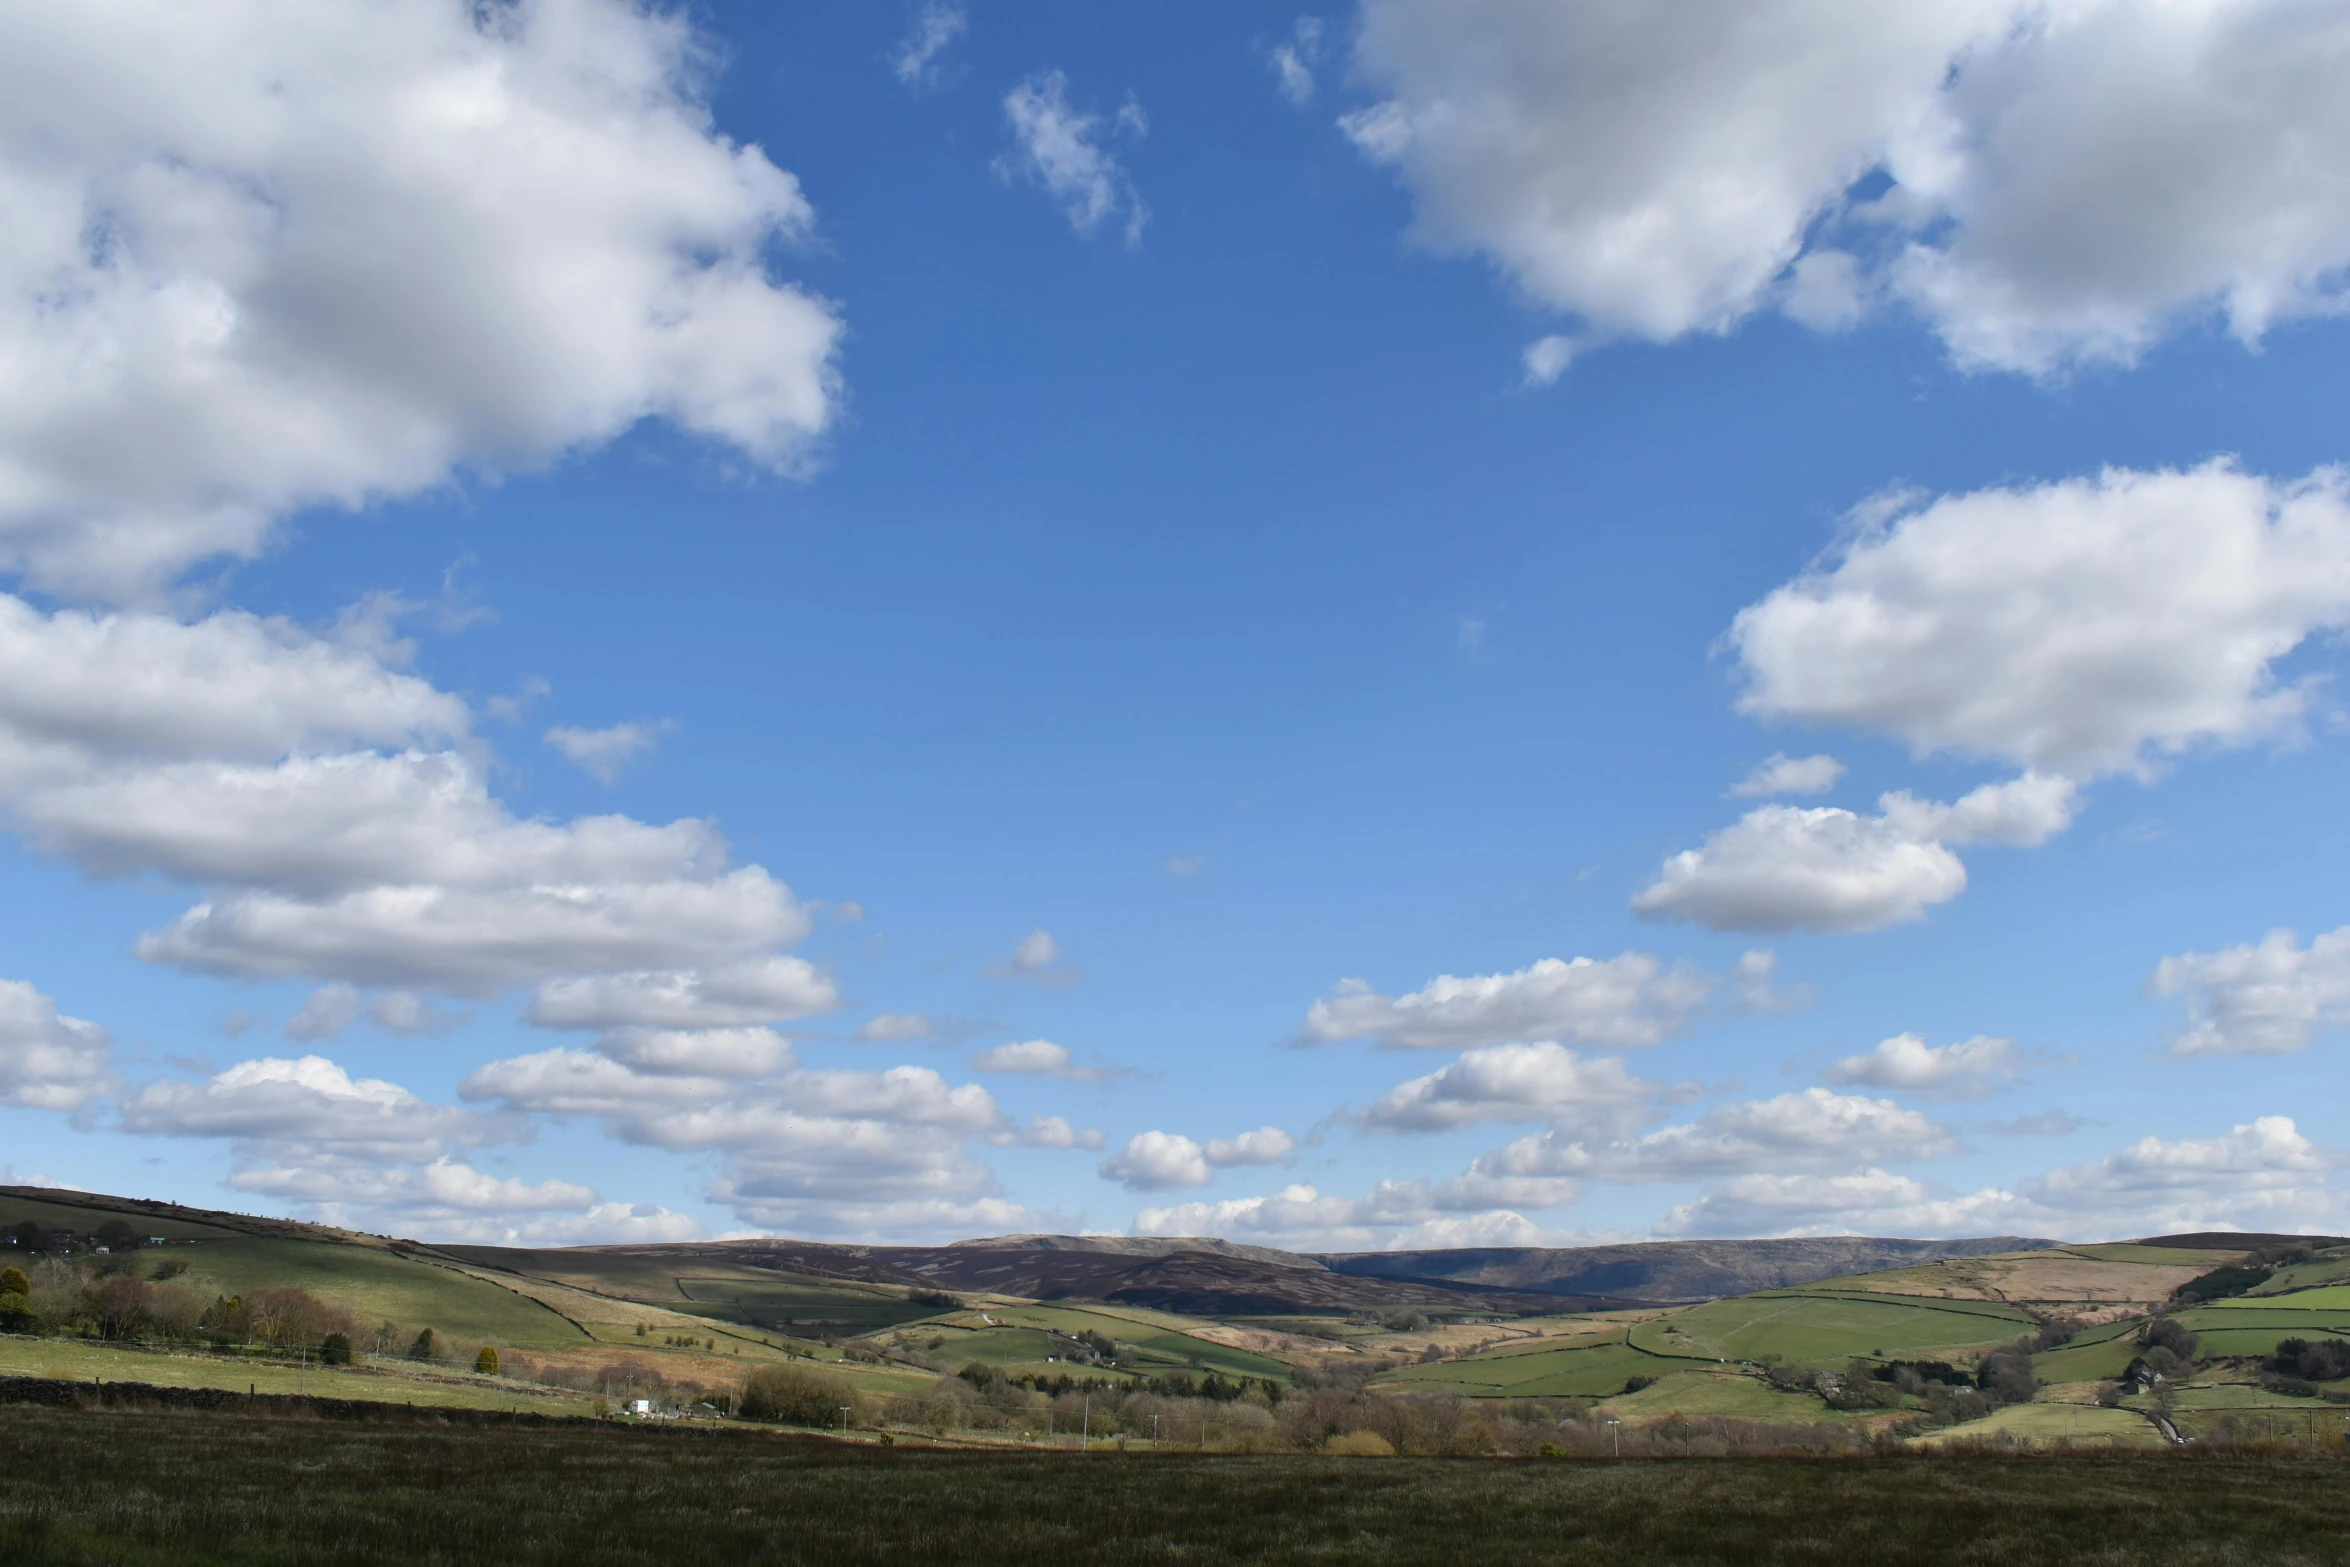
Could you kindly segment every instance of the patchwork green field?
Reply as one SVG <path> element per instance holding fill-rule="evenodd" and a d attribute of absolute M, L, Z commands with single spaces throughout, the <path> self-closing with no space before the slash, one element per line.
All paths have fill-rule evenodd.
<path fill-rule="evenodd" d="M 2010 1406 L 1979 1420 L 1914 1437 L 1913 1444 L 1929 1448 L 1956 1442 L 1976 1442 L 2009 1438 L 2052 1447 L 2083 1446 L 2161 1449 L 2167 1442 L 2151 1420 L 2137 1411 L 2077 1405 L 2035 1403 Z"/>
<path fill-rule="evenodd" d="M 476 1376 L 445 1368 L 416 1366 L 396 1361 L 346 1367 L 302 1366 L 252 1357 L 203 1355 L 79 1341 L 0 1336 L 0 1376 L 29 1376 L 71 1381 L 134 1382 L 174 1388 L 211 1388 L 443 1407 L 533 1411 L 546 1414 L 583 1415 L 593 1413 L 592 1395 L 510 1379 Z"/>
<path fill-rule="evenodd" d="M 1798 1365 L 1835 1366 L 1853 1357 L 1888 1358 L 1992 1347 L 2031 1330 L 2031 1319 L 2019 1309 L 1988 1302 L 1945 1301 L 1806 1290 L 1755 1294 L 1696 1306 L 1630 1330 L 1632 1343 L 1653 1353 L 1756 1362 L 1771 1356 Z"/>
<path fill-rule="evenodd" d="M 1622 1392 L 1633 1378 L 1653 1378 L 1717 1363 L 1684 1356 L 1661 1355 L 1626 1342 L 1621 1329 L 1606 1339 L 1557 1348 L 1514 1348 L 1452 1360 L 1404 1367 L 1381 1376 L 1372 1387 L 1404 1391 L 1457 1391 L 1471 1397 L 1602 1397 Z"/>
<path fill-rule="evenodd" d="M 2227 1311 L 2291 1309 L 2338 1312 L 2350 1318 L 2350 1284 L 2333 1284 L 2287 1292 L 2279 1291 L 2212 1301 L 2197 1309 L 2208 1311 Z"/>
<path fill-rule="evenodd" d="M 202 1241 L 156 1253 L 157 1261 L 184 1263 L 188 1269 L 180 1284 L 227 1296 L 274 1287 L 298 1287 L 348 1307 L 368 1322 L 389 1320 L 411 1329 L 429 1324 L 441 1335 L 464 1341 L 524 1347 L 560 1348 L 585 1342 L 587 1335 L 556 1312 L 515 1292 L 449 1268 L 413 1260 L 387 1250 L 319 1242 L 236 1236 Z"/>

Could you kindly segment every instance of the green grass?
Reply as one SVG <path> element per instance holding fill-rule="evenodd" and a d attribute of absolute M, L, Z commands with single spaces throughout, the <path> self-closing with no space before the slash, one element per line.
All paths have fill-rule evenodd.
<path fill-rule="evenodd" d="M 2128 1242 L 2065 1247 L 2071 1254 L 2103 1261 L 2141 1263 L 2167 1267 L 2195 1267 L 2202 1272 L 2235 1263 L 2244 1256 L 2243 1251 L 2187 1249 L 2139 1245 Z"/>
<path fill-rule="evenodd" d="M 175 1284 L 230 1295 L 272 1287 L 298 1287 L 352 1310 L 368 1323 L 389 1319 L 409 1329 L 430 1325 L 437 1334 L 464 1342 L 554 1348 L 585 1344 L 588 1337 L 555 1311 L 504 1288 L 458 1272 L 373 1248 L 324 1242 L 238 1237 L 167 1249 L 150 1255 L 187 1263 L 189 1271 Z"/>
<path fill-rule="evenodd" d="M 53 1200 L 0 1194 L 0 1227 L 11 1227 L 28 1220 L 53 1229 L 70 1229 L 78 1235 L 90 1235 L 111 1219 L 122 1219 L 141 1239 L 158 1236 L 176 1239 L 234 1234 L 230 1229 L 200 1222 L 154 1217 L 106 1206 L 101 1202 L 82 1203 L 63 1193 Z"/>
<path fill-rule="evenodd" d="M 664 1303 L 687 1312 L 704 1311 L 761 1327 L 785 1329 L 792 1332 L 861 1335 L 917 1321 L 937 1313 L 940 1307 L 911 1301 L 905 1292 L 894 1293 L 850 1285 L 779 1278 L 771 1282 L 683 1274 L 675 1280 L 681 1299 Z"/>
<path fill-rule="evenodd" d="M 2137 1318 L 2087 1329 L 2060 1348 L 2036 1354 L 2033 1358 L 2034 1373 L 2041 1381 L 2053 1383 L 2119 1379 L 2140 1350 L 2134 1336 L 2141 1324 Z"/>
<path fill-rule="evenodd" d="M 533 1410 L 549 1414 L 583 1415 L 590 1412 L 592 1396 L 496 1378 L 476 1377 L 455 1369 L 394 1363 L 328 1369 L 314 1363 L 307 1368 L 244 1357 L 165 1352 L 81 1341 L 0 1337 L 0 1376 L 36 1376 L 78 1381 L 137 1382 L 176 1388 L 217 1388 L 229 1391 L 311 1395 L 367 1401 L 472 1408 Z"/>
<path fill-rule="evenodd" d="M 2228 1298 L 2208 1302 L 2196 1309 L 2202 1311 L 2224 1311 L 2290 1309 L 2350 1313 L 2350 1284 L 2331 1284 L 2284 1293 Z"/>
<path fill-rule="evenodd" d="M 1147 1377 L 1183 1371 L 1288 1382 L 1292 1369 L 1281 1361 L 1182 1332 L 1181 1325 L 1203 1325 L 1172 1314 L 1119 1307 L 1052 1305 L 990 1306 L 984 1311 L 1002 1327 L 967 1326 L 980 1320 L 978 1312 L 964 1312 L 930 1325 L 948 1341 L 934 1353 L 959 1366 L 967 1358 L 1017 1374 L 1117 1377 L 1109 1368 L 1045 1361 L 1068 1354 L 1069 1339 L 1088 1331 L 1098 1332 L 1138 1352 L 1125 1364 L 1134 1374 Z"/>
<path fill-rule="evenodd" d="M 1476 1356 L 1402 1368 L 1376 1380 L 1374 1387 L 1396 1391 L 1456 1391 L 1470 1397 L 1601 1397 L 1621 1392 L 1632 1377 L 1657 1377 L 1690 1367 L 1690 1361 L 1654 1355 L 1618 1338 L 1575 1347 Z"/>
<path fill-rule="evenodd" d="M 1677 1415 L 1689 1418 L 1722 1417 L 1762 1421 L 1842 1425 L 1848 1420 L 1812 1393 L 1779 1393 L 1758 1376 L 1712 1372 L 1680 1372 L 1666 1375 L 1646 1389 L 1608 1399 L 1599 1407 L 1601 1414 L 1629 1421 L 1646 1421 Z"/>
<path fill-rule="evenodd" d="M 2151 1421 L 2130 1410 L 2059 1404 L 2023 1404 L 2004 1407 L 1984 1419 L 1946 1427 L 1912 1439 L 1913 1445 L 1930 1447 L 1955 1441 L 2008 1436 L 2043 1447 L 2066 1443 L 2161 1449 L 2166 1442 Z"/>
<path fill-rule="evenodd" d="M 0 1557 L 17 1567 L 493 1562 L 514 1567 L 738 1564 L 973 1567 L 1183 1563 L 1187 1567 L 1452 1567 L 1486 1561 L 1578 1567 L 1869 1564 L 1875 1567 L 2249 1567 L 2312 1567 L 2340 1562 L 2350 1530 L 2350 1493 L 2340 1460 L 2267 1456 L 2200 1461 L 2168 1455 L 1606 1462 L 959 1454 L 758 1435 L 584 1427 L 443 1428 L 20 1407 L 0 1420 Z"/>
<path fill-rule="evenodd" d="M 1775 1291 L 1710 1302 L 1633 1329 L 1633 1342 L 1649 1350 L 1739 1361 L 1775 1355 L 1794 1365 L 1831 1366 L 1857 1356 L 1895 1358 L 1942 1355 L 1951 1351 L 1991 1347 L 2030 1331 L 2031 1321 L 2019 1310 L 1993 1302 L 1927 1300 L 1913 1297 Z"/>

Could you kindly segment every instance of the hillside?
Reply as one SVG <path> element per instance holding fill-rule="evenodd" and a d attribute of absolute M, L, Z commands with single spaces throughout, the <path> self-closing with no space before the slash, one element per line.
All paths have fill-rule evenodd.
<path fill-rule="evenodd" d="M 1852 1237 L 1820 1237 L 1765 1240 L 1690 1240 L 1569 1248 L 1480 1248 L 1320 1255 L 1317 1259 L 1333 1271 L 1368 1277 L 1411 1277 L 1498 1289 L 1567 1295 L 1610 1296 L 1661 1302 L 1690 1302 L 1941 1260 L 2046 1248 L 2060 1243 L 2014 1236 L 1935 1241 Z"/>

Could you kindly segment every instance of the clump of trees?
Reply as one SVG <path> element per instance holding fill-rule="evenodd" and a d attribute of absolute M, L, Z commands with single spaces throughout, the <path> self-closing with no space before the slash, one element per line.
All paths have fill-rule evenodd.
<path fill-rule="evenodd" d="M 796 1366 L 766 1368 L 753 1373 L 741 1386 L 734 1406 L 742 1418 L 808 1426 L 841 1424 L 845 1407 L 851 1424 L 864 1417 L 866 1402 L 849 1380 L 840 1375 Z"/>
<path fill-rule="evenodd" d="M 2141 1326 L 2136 1336 L 2140 1351 L 2125 1371 L 2124 1382 L 2151 1385 L 2157 1381 L 2175 1381 L 2192 1374 L 2199 1361 L 2200 1343 L 2196 1335 L 2175 1319 L 2167 1316 L 2154 1316 Z"/>
<path fill-rule="evenodd" d="M 2300 1397 L 2323 1396 L 2336 1401 L 2350 1400 L 2350 1395 L 2320 1387 L 2321 1383 L 2332 1382 L 2350 1376 L 2350 1344 L 2331 1338 L 2312 1340 L 2295 1337 L 2281 1340 L 2273 1353 L 2262 1362 L 2264 1386 L 2273 1391 Z"/>

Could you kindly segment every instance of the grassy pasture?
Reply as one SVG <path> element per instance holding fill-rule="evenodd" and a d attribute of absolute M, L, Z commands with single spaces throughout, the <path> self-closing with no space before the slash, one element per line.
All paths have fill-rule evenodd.
<path fill-rule="evenodd" d="M 120 1218 L 141 1238 L 160 1236 L 178 1240 L 240 1233 L 227 1228 L 195 1221 L 154 1217 L 104 1206 L 102 1200 L 82 1203 L 63 1193 L 55 1200 L 0 1194 L 0 1227 L 11 1227 L 30 1219 L 46 1228 L 67 1229 L 83 1236 L 93 1232 L 111 1219 Z"/>
<path fill-rule="evenodd" d="M 1911 1439 L 1912 1445 L 1927 1448 L 1967 1440 L 2006 1436 L 2040 1445 L 2077 1444 L 2161 1449 L 2166 1443 L 2157 1428 L 2143 1415 L 2127 1409 L 2105 1409 L 2094 1405 L 2033 1403 L 2008 1406 L 1983 1419 L 1943 1428 Z"/>
<path fill-rule="evenodd" d="M 465 1341 L 555 1349 L 585 1341 L 580 1329 L 540 1303 L 470 1275 L 373 1248 L 331 1243 L 235 1236 L 167 1249 L 157 1259 L 185 1262 L 190 1270 L 176 1283 L 228 1295 L 273 1287 L 298 1287 L 356 1312 L 369 1321 L 388 1319 L 409 1328 L 428 1325 L 441 1335 Z"/>
<path fill-rule="evenodd" d="M 2016 1457 L 1582 1462 L 954 1453 L 748 1433 L 581 1427 L 491 1429 L 334 1425 L 317 1420 L 22 1408 L 0 1421 L 0 1557 L 23 1566 L 480 1562 L 553 1567 L 944 1563 L 964 1567 L 1185 1563 L 1189 1567 L 1455 1566 L 1469 1560 L 1589 1567 L 1672 1564 L 2066 1567 L 2316 1567 L 2341 1561 L 2350 1513 L 2340 1460 L 2274 1455 L 2199 1461 L 2165 1453 Z"/>
<path fill-rule="evenodd" d="M 1956 1259 L 1824 1281 L 1802 1287 L 1809 1292 L 1864 1292 L 1959 1301 L 2062 1303 L 2112 1307 L 2150 1304 L 2167 1298 L 2181 1283 L 2238 1254 L 2182 1252 L 2166 1248 L 2091 1246 Z"/>
<path fill-rule="evenodd" d="M 2055 1383 L 2117 1380 L 2139 1352 L 2134 1336 L 2141 1323 L 2135 1320 L 2127 1320 L 2086 1330 L 2062 1347 L 2033 1356 L 2034 1374 L 2043 1381 Z"/>
<path fill-rule="evenodd" d="M 1468 1397 L 1533 1397 L 1556 1396 L 1603 1397 L 1621 1392 L 1631 1377 L 1658 1377 L 1693 1366 L 1689 1360 L 1656 1355 L 1617 1338 L 1569 1347 L 1488 1354 L 1401 1368 L 1376 1379 L 1373 1388 L 1395 1391 L 1456 1391 Z"/>
<path fill-rule="evenodd" d="M 2240 1250 L 2175 1248 L 2127 1243 L 2106 1243 L 2062 1248 L 2075 1255 L 2109 1261 L 2136 1263 L 2159 1267 L 2184 1267 L 2198 1274 L 2239 1262 L 2247 1254 Z"/>
<path fill-rule="evenodd" d="M 2196 1310 L 2204 1312 L 2266 1311 L 2275 1310 L 2315 1310 L 2341 1314 L 2350 1320 L 2350 1284 L 2330 1284 L 2287 1292 L 2265 1293 L 2253 1296 L 2233 1297 L 2206 1302 Z"/>
<path fill-rule="evenodd" d="M 1287 1381 L 1291 1368 L 1283 1361 L 1188 1333 L 1182 1328 L 1209 1326 L 1167 1313 L 1120 1307 L 1053 1305 L 991 1306 L 983 1313 L 1001 1326 L 984 1326 L 980 1311 L 961 1312 L 920 1325 L 941 1332 L 949 1341 L 935 1352 L 954 1363 L 972 1359 L 1020 1375 L 1115 1376 L 1107 1369 L 1045 1360 L 1066 1355 L 1068 1338 L 1092 1330 L 1139 1351 L 1131 1369 L 1144 1376 L 1184 1370 Z"/>
<path fill-rule="evenodd" d="M 1850 1418 L 1831 1409 L 1813 1394 L 1781 1393 L 1755 1374 L 1711 1371 L 1688 1371 L 1669 1373 L 1648 1388 L 1608 1399 L 1598 1406 L 1601 1414 L 1635 1423 L 1677 1415 L 1695 1418 L 1714 1416 L 1781 1423 L 1790 1422 L 1842 1425 Z"/>
<path fill-rule="evenodd" d="M 314 1364 L 306 1368 L 239 1357 L 170 1352 L 76 1340 L 0 1337 L 0 1375 L 41 1377 L 77 1381 L 140 1382 L 159 1386 L 284 1394 L 306 1392 L 316 1396 L 433 1406 L 529 1410 L 547 1414 L 584 1415 L 590 1412 L 591 1396 L 507 1379 L 478 1377 L 448 1368 L 415 1366 L 399 1361 L 331 1369 Z"/>
<path fill-rule="evenodd" d="M 1897 1357 L 1989 1348 L 2031 1330 L 2030 1319 L 2020 1310 L 1997 1303 L 1802 1291 L 1774 1291 L 1710 1302 L 1631 1329 L 1633 1343 L 1652 1352 L 1741 1361 L 1776 1355 L 1793 1364 L 1828 1366 L 1856 1356 Z"/>
<path fill-rule="evenodd" d="M 2269 1280 L 2251 1293 L 2257 1297 L 2283 1294 L 2333 1284 L 2350 1283 L 2350 1255 L 2337 1251 L 2281 1269 Z"/>
<path fill-rule="evenodd" d="M 703 1308 L 717 1308 L 710 1313 L 753 1325 L 803 1333 L 861 1335 L 914 1322 L 937 1313 L 938 1306 L 913 1302 L 906 1293 L 770 1275 L 762 1280 L 682 1274 L 675 1282 L 682 1299 L 671 1308 L 698 1314 Z"/>

